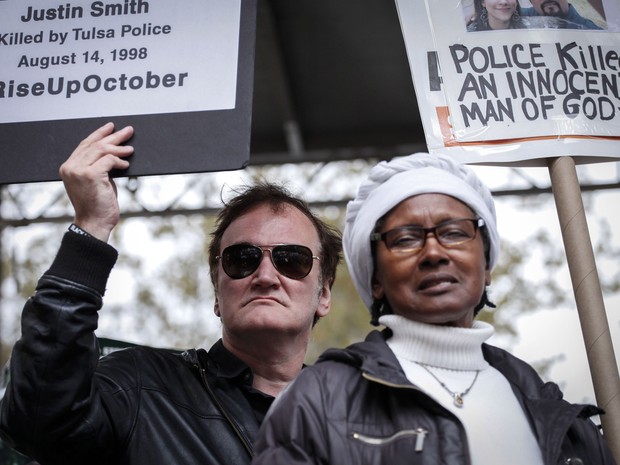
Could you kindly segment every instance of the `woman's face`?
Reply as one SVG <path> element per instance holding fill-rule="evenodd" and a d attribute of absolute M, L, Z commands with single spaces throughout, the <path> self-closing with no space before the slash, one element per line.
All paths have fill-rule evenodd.
<path fill-rule="evenodd" d="M 384 241 L 378 241 L 376 252 L 376 268 L 373 278 L 373 297 L 378 300 L 386 297 L 394 313 L 415 321 L 431 324 L 465 327 L 471 327 L 474 319 L 474 309 L 480 301 L 486 285 L 490 284 L 490 274 L 486 263 L 482 238 L 479 231 L 473 240 L 448 248 L 441 245 L 433 234 L 428 233 L 423 248 L 414 252 L 400 252 L 388 249 Z M 430 228 L 451 219 L 476 218 L 471 209 L 459 200 L 443 194 L 420 194 L 404 200 L 388 213 L 379 232 L 384 232 L 405 225 L 410 225 Z"/>
<path fill-rule="evenodd" d="M 487 8 L 489 25 L 493 29 L 506 29 L 510 27 L 511 18 L 516 9 L 516 4 L 517 0 L 482 0 L 482 6 Z"/>

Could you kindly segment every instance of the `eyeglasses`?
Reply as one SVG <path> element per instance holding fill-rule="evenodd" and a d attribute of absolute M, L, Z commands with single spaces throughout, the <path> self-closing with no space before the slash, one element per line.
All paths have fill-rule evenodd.
<path fill-rule="evenodd" d="M 470 241 L 476 237 L 477 230 L 485 225 L 484 220 L 480 218 L 475 219 L 454 219 L 445 221 L 431 228 L 426 228 L 409 225 L 400 227 L 381 233 L 372 233 L 370 237 L 371 241 L 378 241 L 383 240 L 389 250 L 396 252 L 410 252 L 417 253 L 424 247 L 428 234 L 432 233 L 441 245 L 448 248 L 455 247 Z"/>
<path fill-rule="evenodd" d="M 279 273 L 291 279 L 300 280 L 309 274 L 313 265 L 313 260 L 320 260 L 319 256 L 313 256 L 311 250 L 307 247 L 302 245 L 286 244 L 271 246 L 258 246 L 245 243 L 231 245 L 225 248 L 220 256 L 215 257 L 221 262 L 224 271 L 231 279 L 242 279 L 252 274 L 260 265 L 265 251 L 269 251 L 272 264 Z"/>

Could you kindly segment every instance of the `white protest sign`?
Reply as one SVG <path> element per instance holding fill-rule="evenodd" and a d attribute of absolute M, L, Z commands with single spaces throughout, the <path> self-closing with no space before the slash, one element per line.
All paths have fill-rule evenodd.
<path fill-rule="evenodd" d="M 234 109 L 236 92 L 241 0 L 173 0 L 75 1 L 65 3 L 49 0 L 25 2 L 21 0 L 1 0 L 0 5 L 0 123 L 70 119 L 104 115 L 109 116 Z"/>
<path fill-rule="evenodd" d="M 446 0 L 441 2 L 420 0 L 396 0 L 429 150 L 450 153 L 467 162 L 539 164 L 536 160 L 542 157 L 568 155 L 599 158 L 618 157 L 620 138 L 620 0 L 607 0 L 603 2 L 605 17 L 596 17 L 598 30 L 572 24 L 577 29 L 557 29 L 560 19 L 530 16 L 534 11 L 529 1 L 523 0 L 518 7 L 516 0 L 506 2 L 523 13 L 518 28 L 487 30 L 472 30 L 471 21 L 474 12 L 472 0 Z"/>
<path fill-rule="evenodd" d="M 131 0 L 54 2 L 49 0 L 0 0 L 0 152 L 5 163 L 0 173 L 0 184 L 58 180 L 58 168 L 79 142 L 96 128 L 109 121 L 120 127 L 131 124 L 135 130 L 130 142 L 135 150 L 128 169 L 112 175 L 121 176 L 190 173 L 238 169 L 249 163 L 256 28 L 256 0 Z"/>

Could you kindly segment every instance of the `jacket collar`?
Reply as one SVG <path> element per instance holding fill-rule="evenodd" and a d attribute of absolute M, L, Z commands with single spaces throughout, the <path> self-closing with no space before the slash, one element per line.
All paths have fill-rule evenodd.
<path fill-rule="evenodd" d="M 220 339 L 210 348 L 208 352 L 203 349 L 193 349 L 183 352 L 182 356 L 185 361 L 191 365 L 206 371 L 210 376 L 214 376 L 217 379 L 224 379 L 241 383 L 251 387 L 253 379 L 253 374 L 251 368 L 224 347 L 222 340 Z"/>
<path fill-rule="evenodd" d="M 244 383 L 251 385 L 253 376 L 252 369 L 232 353 L 224 347 L 222 340 L 220 339 L 211 347 L 208 353 L 209 370 L 216 376 L 220 378 L 243 380 Z"/>
<path fill-rule="evenodd" d="M 364 342 L 354 344 L 343 350 L 337 349 L 331 349 L 327 351 L 318 359 L 317 364 L 323 361 L 332 360 L 351 365 L 372 376 L 383 380 L 391 384 L 406 385 L 413 385 L 406 377 L 396 357 L 387 344 L 386 341 L 392 334 L 391 330 L 385 329 L 382 331 L 373 331 L 368 334 Z"/>

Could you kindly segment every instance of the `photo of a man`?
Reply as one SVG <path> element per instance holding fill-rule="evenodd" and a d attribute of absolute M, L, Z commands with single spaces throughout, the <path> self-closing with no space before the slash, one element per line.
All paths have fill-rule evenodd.
<path fill-rule="evenodd" d="M 566 28 L 587 29 L 597 30 L 604 29 L 596 24 L 591 20 L 581 15 L 572 4 L 565 0 L 530 0 L 532 7 L 523 7 L 521 12 L 522 16 L 534 16 L 553 17 L 563 19 L 569 24 Z"/>

